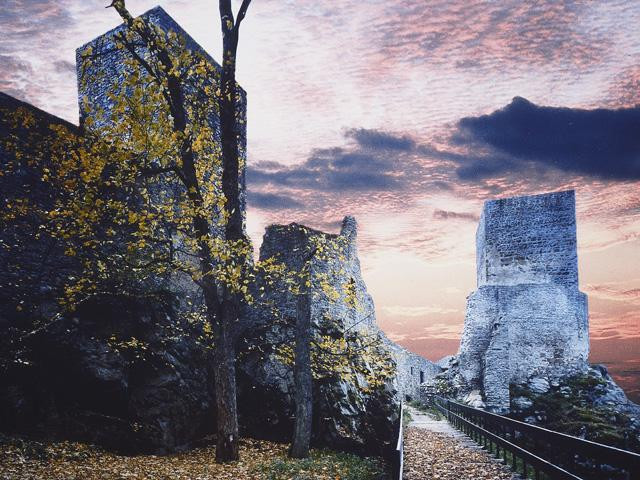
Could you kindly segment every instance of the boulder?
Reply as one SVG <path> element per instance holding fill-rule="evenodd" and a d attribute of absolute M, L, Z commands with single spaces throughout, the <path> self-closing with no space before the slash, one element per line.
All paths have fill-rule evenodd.
<path fill-rule="evenodd" d="M 463 397 L 462 401 L 468 405 L 475 408 L 479 408 L 481 409 L 486 407 L 485 403 L 479 390 L 473 390 L 467 394 Z"/>
<path fill-rule="evenodd" d="M 550 383 L 546 378 L 540 377 L 536 377 L 529 380 L 528 385 L 529 389 L 535 393 L 539 394 L 548 392 L 550 388 Z"/>

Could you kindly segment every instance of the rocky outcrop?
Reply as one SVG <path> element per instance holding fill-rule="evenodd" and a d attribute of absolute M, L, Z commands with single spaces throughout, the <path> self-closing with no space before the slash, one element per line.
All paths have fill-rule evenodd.
<path fill-rule="evenodd" d="M 392 427 L 397 419 L 399 398 L 405 395 L 415 395 L 419 382 L 440 371 L 439 367 L 391 342 L 377 326 L 373 301 L 362 278 L 357 253 L 357 229 L 355 219 L 346 216 L 339 235 L 323 233 L 298 224 L 274 225 L 267 228 L 260 252 L 261 260 L 272 258 L 298 272 L 314 245 L 324 245 L 322 254 L 312 260 L 311 303 L 313 334 L 318 341 L 322 338 L 332 338 L 336 344 L 352 344 L 363 349 L 358 358 L 352 358 L 339 368 L 342 359 L 335 357 L 336 371 L 316 374 L 314 384 L 314 442 L 377 454 L 391 447 L 394 433 Z M 240 357 L 239 366 L 247 387 L 254 395 L 241 395 L 241 410 L 246 417 L 260 404 L 260 416 L 267 412 L 266 418 L 255 418 L 247 423 L 257 431 L 290 432 L 293 413 L 293 389 L 292 366 L 282 355 L 282 346 L 294 346 L 296 297 L 286 288 L 272 286 L 249 314 L 255 321 L 248 344 L 262 345 L 260 350 L 245 349 Z M 379 385 L 375 380 L 377 374 L 387 376 Z M 265 420 L 270 428 L 265 428 Z"/>
<path fill-rule="evenodd" d="M 0 426 L 2 430 L 97 443 L 122 452 L 166 453 L 184 448 L 198 438 L 214 429 L 212 376 L 209 368 L 211 354 L 202 340 L 203 330 L 178 317 L 170 295 L 155 296 L 144 299 L 122 295 L 115 297 L 96 298 L 82 304 L 74 314 L 60 319 L 32 335 L 25 343 L 19 362 L 13 364 L 0 372 Z"/>
<path fill-rule="evenodd" d="M 603 365 L 593 365 L 585 373 L 550 381 L 540 378 L 523 385 L 512 385 L 511 390 L 512 394 L 509 417 L 590 440 L 633 451 L 640 452 L 640 407 L 627 399 L 622 389 L 615 383 Z"/>

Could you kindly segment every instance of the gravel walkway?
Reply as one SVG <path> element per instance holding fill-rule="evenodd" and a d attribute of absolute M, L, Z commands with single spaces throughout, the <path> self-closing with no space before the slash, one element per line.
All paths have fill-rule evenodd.
<path fill-rule="evenodd" d="M 404 447 L 404 480 L 515 480 L 520 478 L 503 465 L 491 455 L 480 448 L 467 437 L 451 427 L 446 420 L 438 421 L 409 407 L 413 420 L 405 430 Z"/>

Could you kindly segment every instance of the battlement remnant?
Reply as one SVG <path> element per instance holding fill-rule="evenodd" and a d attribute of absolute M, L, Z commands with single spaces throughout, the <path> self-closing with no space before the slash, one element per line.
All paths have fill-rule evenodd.
<path fill-rule="evenodd" d="M 509 385 L 535 381 L 544 383 L 586 370 L 589 348 L 587 297 L 578 288 L 577 248 L 574 191 L 561 192 L 486 201 L 476 235 L 478 289 L 469 295 L 465 320 L 458 358 L 459 365 L 457 382 L 467 390 L 479 390 L 489 411 L 507 412 L 510 404 Z"/>

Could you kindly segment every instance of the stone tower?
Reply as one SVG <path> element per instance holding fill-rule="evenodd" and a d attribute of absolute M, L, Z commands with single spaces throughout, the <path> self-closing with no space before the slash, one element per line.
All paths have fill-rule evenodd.
<path fill-rule="evenodd" d="M 117 48 L 117 42 L 126 30 L 126 25 L 121 25 L 101 35 L 76 50 L 76 67 L 81 128 L 85 123 L 86 119 L 90 117 L 98 124 L 111 121 L 114 101 L 108 97 L 133 71 L 127 64 L 133 57 L 131 52 L 125 48 Z M 171 33 L 175 34 L 185 48 L 207 62 L 213 71 L 221 72 L 221 66 L 170 16 L 160 7 L 155 7 L 139 17 L 167 36 Z M 239 159 L 240 168 L 239 175 L 241 207 L 244 216 L 246 200 L 245 177 L 246 155 L 246 92 L 237 84 L 238 109 L 239 113 L 236 129 L 238 133 Z M 191 74 L 186 76 L 182 85 L 187 111 L 196 111 L 195 105 L 201 105 L 205 85 L 217 89 L 216 78 L 201 78 L 196 75 Z M 214 133 L 216 143 L 220 146 L 220 127 L 218 111 L 213 110 L 206 114 L 206 122 Z M 147 61 L 151 55 L 140 38 L 134 45 L 136 55 Z M 90 61 L 86 64 L 83 60 L 83 53 L 90 51 Z M 221 177 L 221 171 L 211 171 L 209 175 Z M 96 112 L 104 112 L 101 116 Z"/>
<path fill-rule="evenodd" d="M 458 358 L 459 366 L 459 383 L 467 388 L 480 390 L 487 408 L 497 412 L 509 411 L 509 385 L 526 383 L 534 379 L 545 383 L 586 369 L 589 349 L 587 297 L 578 288 L 577 248 L 574 191 L 561 192 L 486 201 L 476 235 L 477 261 L 477 290 L 470 294 Z"/>

